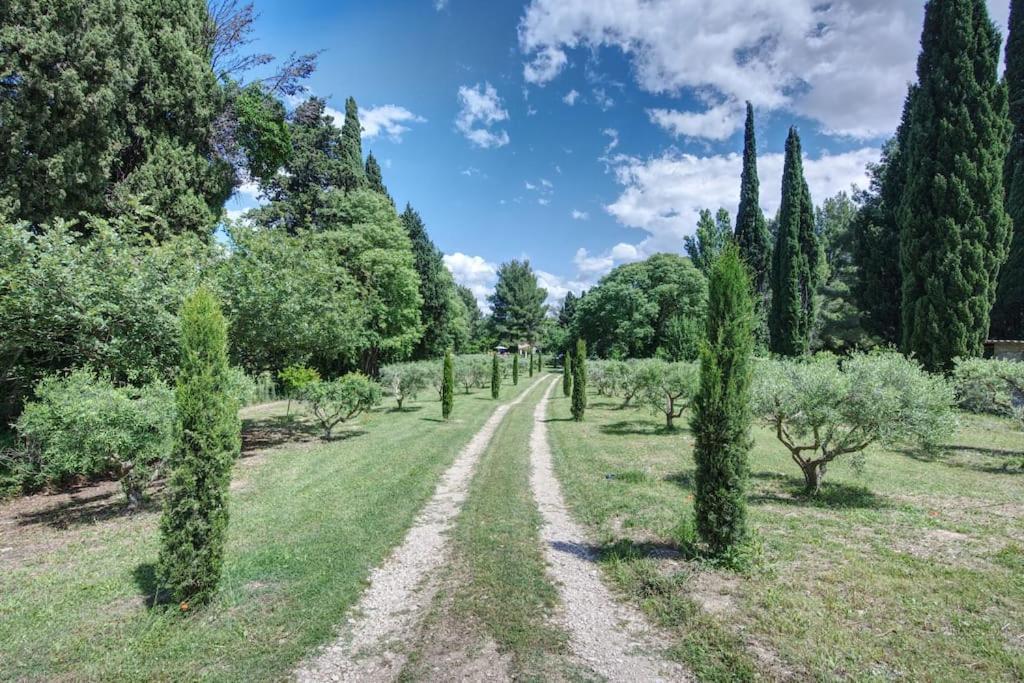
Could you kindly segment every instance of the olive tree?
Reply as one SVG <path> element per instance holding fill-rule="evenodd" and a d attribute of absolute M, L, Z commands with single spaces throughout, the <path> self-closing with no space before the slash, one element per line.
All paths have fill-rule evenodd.
<path fill-rule="evenodd" d="M 963 409 L 973 412 L 990 413 L 1016 417 L 1024 422 L 1024 363 L 999 359 L 971 359 L 956 359 L 952 377 L 955 387 L 957 404 Z"/>
<path fill-rule="evenodd" d="M 322 427 L 325 440 L 331 440 L 334 430 L 338 425 L 348 421 L 379 404 L 381 399 L 381 391 L 380 386 L 361 373 L 350 373 L 336 380 L 315 382 L 307 385 L 303 392 L 303 400 Z"/>
<path fill-rule="evenodd" d="M 644 362 L 637 370 L 640 403 L 665 416 L 667 430 L 674 430 L 674 420 L 680 417 L 690 405 L 697 391 L 699 384 L 699 370 L 697 364 L 685 362 L 670 363 L 658 360 Z"/>
<path fill-rule="evenodd" d="M 834 356 L 822 354 L 814 358 L 762 361 L 756 369 L 753 396 L 754 410 L 774 432 L 803 473 L 807 494 L 817 493 L 829 463 L 842 456 L 862 453 L 870 445 L 895 446 L 907 444 L 929 447 L 950 436 L 955 426 L 953 386 L 943 377 L 929 374 L 916 363 L 893 351 L 878 351 L 870 353 L 855 353 L 839 362 Z"/>
<path fill-rule="evenodd" d="M 399 411 L 403 408 L 404 402 L 408 399 L 416 399 L 419 392 L 427 388 L 434 373 L 432 368 L 418 362 L 409 362 L 385 366 L 381 371 L 381 384 L 389 395 L 395 398 Z"/>

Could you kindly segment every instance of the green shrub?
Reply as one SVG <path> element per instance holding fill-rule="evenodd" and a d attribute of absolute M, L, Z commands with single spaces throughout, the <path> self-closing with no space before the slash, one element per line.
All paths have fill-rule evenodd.
<path fill-rule="evenodd" d="M 519 354 L 515 353 L 513 356 L 512 367 L 512 380 L 513 386 L 517 386 L 518 382 L 519 374 Z"/>
<path fill-rule="evenodd" d="M 929 449 L 949 438 L 955 430 L 954 395 L 951 383 L 941 376 L 928 374 L 915 362 L 894 351 L 877 351 L 870 353 L 854 353 L 840 362 L 829 354 L 820 354 L 812 359 L 761 361 L 757 366 L 754 385 L 754 410 L 777 435 L 803 472 L 808 493 L 816 493 L 829 463 L 843 455 L 861 454 L 869 446 L 876 443 L 887 446 L 912 445 Z"/>
<path fill-rule="evenodd" d="M 22 474 L 28 476 L 30 485 L 63 484 L 76 477 L 114 476 L 120 479 L 130 507 L 137 507 L 142 501 L 145 489 L 169 455 L 174 445 L 175 410 L 173 392 L 161 381 L 140 388 L 116 387 L 106 378 L 98 377 L 88 368 L 77 370 L 66 376 L 45 377 L 36 387 L 34 399 L 27 403 L 15 426 L 33 463 Z"/>
<path fill-rule="evenodd" d="M 325 440 L 331 440 L 334 430 L 338 425 L 348 421 L 379 404 L 381 400 L 381 387 L 362 373 L 349 373 L 340 378 L 329 381 L 320 381 L 307 385 L 303 391 L 302 399 L 322 427 Z"/>
<path fill-rule="evenodd" d="M 586 386 L 586 342 L 582 339 L 578 339 L 576 343 L 576 350 L 572 365 L 573 369 L 572 386 L 572 400 L 571 411 L 574 421 L 583 421 L 585 410 L 587 405 Z"/>
<path fill-rule="evenodd" d="M 181 310 L 181 354 L 176 389 L 177 421 L 176 444 L 168 460 L 170 474 L 161 524 L 161 545 L 157 570 L 161 587 L 181 603 L 183 609 L 208 602 L 214 593 L 221 573 L 228 520 L 227 496 L 232 465 L 240 450 L 240 426 L 237 400 L 233 394 L 228 361 L 226 323 L 215 297 L 205 289 L 200 289 L 186 300 Z"/>
<path fill-rule="evenodd" d="M 730 245 L 713 264 L 709 281 L 709 299 L 706 323 L 706 340 L 701 353 L 699 387 L 695 397 L 691 427 L 694 437 L 696 528 L 713 555 L 720 557 L 729 556 L 747 537 L 746 490 L 749 471 L 748 453 L 751 446 L 750 427 L 752 419 L 750 405 L 751 359 L 754 343 L 754 313 L 749 276 L 736 248 Z"/>
<path fill-rule="evenodd" d="M 697 392 L 699 381 L 699 370 L 697 364 L 684 362 L 670 363 L 658 360 L 651 360 L 637 367 L 637 379 L 640 403 L 652 409 L 655 413 L 664 415 L 666 422 L 666 428 L 670 430 L 674 428 L 674 419 L 681 417 L 684 411 L 689 407 Z"/>
<path fill-rule="evenodd" d="M 454 361 L 452 356 L 452 352 L 449 348 L 445 353 L 443 365 L 441 398 L 443 419 L 448 420 L 452 413 L 454 397 Z"/>
<path fill-rule="evenodd" d="M 429 366 L 418 362 L 411 362 L 385 366 L 381 371 L 381 383 L 387 393 L 396 399 L 398 408 L 402 410 L 405 400 L 410 399 L 415 400 L 419 392 L 423 390 L 429 385 L 433 371 Z"/>
<path fill-rule="evenodd" d="M 240 406 L 247 406 L 276 400 L 276 387 L 272 376 L 266 371 L 255 377 L 249 375 L 240 367 L 231 367 L 229 374 L 232 387 L 231 391 L 238 401 Z"/>
<path fill-rule="evenodd" d="M 1024 418 L 1024 363 L 1010 360 L 973 358 L 967 359 L 957 358 L 952 376 L 958 405 L 964 410 L 977 413 L 987 413 Z"/>
<path fill-rule="evenodd" d="M 321 378 L 319 372 L 313 368 L 303 366 L 293 365 L 285 368 L 278 373 L 278 377 L 286 396 L 291 399 L 300 397 L 302 392 L 306 385 L 319 381 Z"/>
<path fill-rule="evenodd" d="M 499 397 L 501 385 L 501 365 L 497 353 L 494 353 L 492 357 L 491 375 L 490 386 L 492 399 L 496 399 Z"/>
<path fill-rule="evenodd" d="M 533 351 L 530 351 L 529 356 L 529 365 L 528 378 L 532 378 L 534 371 L 534 355 Z"/>
<path fill-rule="evenodd" d="M 572 373 L 572 351 L 567 349 L 564 355 L 562 364 L 563 368 L 562 387 L 564 396 L 569 398 L 572 394 L 572 383 L 573 378 Z"/>

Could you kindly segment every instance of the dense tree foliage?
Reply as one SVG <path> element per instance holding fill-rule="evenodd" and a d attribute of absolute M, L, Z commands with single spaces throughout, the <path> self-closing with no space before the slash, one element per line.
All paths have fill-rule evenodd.
<path fill-rule="evenodd" d="M 1005 58 L 1006 63 L 1005 78 L 1009 105 L 1008 109 L 1012 130 L 1004 171 L 1004 186 L 1006 194 L 1006 209 L 1012 222 L 1012 236 L 1007 260 L 1001 269 L 991 323 L 991 335 L 997 338 L 1024 339 L 1024 5 L 1018 0 L 1011 0 Z"/>
<path fill-rule="evenodd" d="M 501 385 L 501 380 L 502 374 L 498 355 L 496 352 L 492 354 L 492 360 L 490 380 L 490 388 L 492 400 L 499 398 Z"/>
<path fill-rule="evenodd" d="M 697 364 L 686 362 L 671 363 L 659 360 L 652 360 L 646 362 L 637 369 L 639 390 L 638 402 L 649 407 L 656 413 L 664 416 L 667 430 L 674 430 L 675 421 L 689 408 L 697 390 L 699 373 Z M 610 373 L 606 373 L 603 378 L 606 383 L 612 385 L 607 387 L 611 392 L 619 377 L 618 366 L 613 366 Z"/>
<path fill-rule="evenodd" d="M 333 380 L 308 383 L 302 390 L 301 397 L 304 402 L 323 430 L 323 437 L 326 441 L 331 439 L 336 428 L 379 404 L 381 399 L 381 386 L 362 373 L 352 372 Z"/>
<path fill-rule="evenodd" d="M 587 349 L 585 340 L 579 338 L 576 342 L 572 362 L 571 415 L 576 422 L 583 420 L 587 404 L 587 376 L 586 371 Z"/>
<path fill-rule="evenodd" d="M 821 261 L 820 250 L 814 227 L 814 209 L 803 171 L 801 144 L 796 129 L 791 127 L 787 140 L 782 183 L 782 197 L 779 213 L 772 269 L 772 297 L 769 321 L 771 351 L 778 354 L 792 356 L 805 354 L 808 350 L 811 332 L 816 313 L 817 286 L 820 280 Z"/>
<path fill-rule="evenodd" d="M 226 322 L 215 298 L 208 290 L 200 289 L 185 301 L 181 315 L 181 353 L 176 391 L 177 420 L 176 445 L 168 461 L 170 471 L 161 523 L 161 544 L 157 571 L 160 584 L 183 608 L 208 602 L 216 589 L 221 573 L 228 521 L 227 495 L 231 469 L 240 449 L 240 426 L 237 401 L 230 391 Z"/>
<path fill-rule="evenodd" d="M 544 302 L 548 293 L 538 285 L 536 277 L 528 261 L 513 260 L 501 265 L 498 270 L 495 291 L 489 298 L 492 308 L 491 320 L 499 341 L 511 343 L 535 340 L 539 332 L 547 307 Z"/>
<path fill-rule="evenodd" d="M 771 236 L 760 205 L 759 182 L 757 166 L 757 152 L 753 110 L 751 103 L 747 102 L 744 142 L 743 165 L 741 180 L 740 201 L 736 217 L 735 240 L 740 249 L 740 253 L 751 274 L 752 284 L 759 298 L 755 303 L 759 315 L 763 315 L 764 298 L 768 290 L 772 243 Z"/>
<path fill-rule="evenodd" d="M 562 364 L 562 388 L 564 397 L 570 397 L 572 394 L 573 379 L 572 360 L 573 349 L 567 348 L 563 355 Z"/>
<path fill-rule="evenodd" d="M 751 360 L 754 344 L 754 310 L 750 279 L 738 249 L 730 248 L 716 261 L 710 277 L 706 343 L 702 348 L 699 387 L 694 401 L 691 428 L 695 438 L 694 457 L 696 464 L 695 517 L 698 532 L 713 554 L 720 554 L 741 542 L 747 534 L 746 515 L 746 488 L 749 471 L 748 453 L 752 444 L 749 432 L 752 419 L 750 406 Z"/>
<path fill-rule="evenodd" d="M 365 174 L 369 188 L 389 198 L 394 204 L 394 202 L 384 183 L 381 167 L 371 151 L 367 157 L 365 165 Z"/>
<path fill-rule="evenodd" d="M 913 354 L 930 370 L 950 370 L 955 356 L 979 356 L 988 331 L 999 269 L 1005 260 L 1010 240 L 1010 221 L 1004 206 L 1003 172 L 1009 135 L 1006 88 L 997 76 L 1000 36 L 989 18 L 984 0 L 930 0 L 927 4 L 917 69 L 918 85 L 912 100 L 906 149 L 906 181 L 899 210 L 902 283 L 902 348 Z"/>
<path fill-rule="evenodd" d="M 853 294 L 857 271 L 853 258 L 853 225 L 858 220 L 859 208 L 846 192 L 841 192 L 827 199 L 815 211 L 815 232 L 823 254 L 823 272 L 818 291 L 817 315 L 812 330 L 811 346 L 815 349 L 841 352 L 872 346 L 873 340 L 861 324 L 862 313 Z"/>
<path fill-rule="evenodd" d="M 574 329 L 597 357 L 651 357 L 661 349 L 665 356 L 675 360 L 682 357 L 675 349 L 693 347 L 693 336 L 696 328 L 689 321 L 702 321 L 706 307 L 707 295 L 707 281 L 688 259 L 672 254 L 656 254 L 645 261 L 618 266 L 583 297 L 575 302 Z"/>
<path fill-rule="evenodd" d="M 446 420 L 450 419 L 453 407 L 454 397 L 454 363 L 452 351 L 450 349 L 445 352 L 442 370 L 442 388 L 441 393 L 442 415 L 442 419 Z"/>
<path fill-rule="evenodd" d="M 729 213 L 723 207 L 713 216 L 710 210 L 704 209 L 700 211 L 698 223 L 694 235 L 684 236 L 684 244 L 685 250 L 691 261 L 705 277 L 709 275 L 712 265 L 715 260 L 732 238 L 732 230 Z"/>

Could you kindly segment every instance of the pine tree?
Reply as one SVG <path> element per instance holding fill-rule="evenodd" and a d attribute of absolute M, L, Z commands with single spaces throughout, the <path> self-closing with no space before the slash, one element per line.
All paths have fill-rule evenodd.
<path fill-rule="evenodd" d="M 492 353 L 492 367 L 490 387 L 492 399 L 498 399 L 500 394 L 501 382 L 501 375 L 500 362 L 497 353 Z"/>
<path fill-rule="evenodd" d="M 369 188 L 387 197 L 394 206 L 394 201 L 383 182 L 382 171 L 379 164 L 371 151 L 368 155 L 365 166 L 365 174 Z"/>
<path fill-rule="evenodd" d="M 563 374 L 562 383 L 563 393 L 565 397 L 570 397 L 572 394 L 573 376 L 572 371 L 572 355 L 573 351 L 571 349 L 567 349 L 564 354 L 563 359 Z"/>
<path fill-rule="evenodd" d="M 444 420 L 448 420 L 452 412 L 454 397 L 454 363 L 452 351 L 450 349 L 445 352 L 443 364 L 442 393 L 441 399 L 442 409 L 442 416 Z"/>
<path fill-rule="evenodd" d="M 357 104 L 353 97 L 347 97 L 345 105 L 345 117 L 341 132 L 341 143 L 340 156 L 342 164 L 342 180 L 341 189 L 352 190 L 368 187 L 368 182 L 363 163 L 361 140 L 361 125 L 359 121 Z"/>
<path fill-rule="evenodd" d="M 746 537 L 746 486 L 749 470 L 747 456 L 752 443 L 750 432 L 752 417 L 750 405 L 754 316 L 750 279 L 739 251 L 730 246 L 716 262 L 710 277 L 708 314 L 706 321 L 707 340 L 701 351 L 700 389 L 694 401 L 691 428 L 695 438 L 694 455 L 696 465 L 695 513 L 698 532 L 713 554 L 717 555 L 741 542 Z"/>
<path fill-rule="evenodd" d="M 726 209 L 720 208 L 714 217 L 709 209 L 700 210 L 699 219 L 695 234 L 684 237 L 684 246 L 687 254 L 697 269 L 707 276 L 714 261 L 732 237 L 732 230 L 729 213 Z"/>
<path fill-rule="evenodd" d="M 811 330 L 815 315 L 815 293 L 820 279 L 821 255 L 814 228 L 814 211 L 808 187 L 803 175 L 801 144 L 795 128 L 791 128 L 787 140 L 776 241 L 773 256 L 772 281 L 772 301 L 769 319 L 771 349 L 773 353 L 791 356 L 802 355 L 808 351 Z"/>
<path fill-rule="evenodd" d="M 991 337 L 1020 339 L 1024 337 L 1024 4 L 1019 0 L 1011 0 L 1008 28 L 1005 77 L 1009 102 L 1009 116 L 1013 127 L 1004 172 L 1004 183 L 1006 194 L 1006 209 L 1012 221 L 1013 229 L 1008 259 L 1001 269 L 994 308 L 992 312 Z"/>
<path fill-rule="evenodd" d="M 751 273 L 754 291 L 763 297 L 768 289 L 770 268 L 771 238 L 759 201 L 759 182 L 753 108 L 750 102 L 747 102 L 742 173 L 741 180 L 740 201 L 736 217 L 735 240 L 739 247 L 741 256 Z"/>
<path fill-rule="evenodd" d="M 498 271 L 494 294 L 489 297 L 492 308 L 491 320 L 495 332 L 500 339 L 515 343 L 519 341 L 536 339 L 547 309 L 545 302 L 548 293 L 538 285 L 537 278 L 528 261 L 513 260 L 500 265 Z"/>
<path fill-rule="evenodd" d="M 211 293 L 201 288 L 186 300 L 181 311 L 181 356 L 176 389 L 177 419 L 177 444 L 167 463 L 170 473 L 161 524 L 161 545 L 158 564 L 159 583 L 183 608 L 208 602 L 214 594 L 221 572 L 228 519 L 227 500 L 231 469 L 240 448 L 240 426 L 237 401 L 234 397 L 227 352 L 227 327 L 219 305 Z"/>
<path fill-rule="evenodd" d="M 512 374 L 512 378 L 513 386 L 518 386 L 519 370 L 519 356 L 518 352 L 513 355 Z"/>
<path fill-rule="evenodd" d="M 1006 257 L 1010 238 L 1010 221 L 1004 205 L 1003 171 L 1009 136 L 1006 89 L 997 76 L 1000 36 L 989 19 L 984 0 L 931 0 L 927 3 L 917 68 L 918 84 L 913 100 L 906 151 L 906 183 L 900 206 L 902 293 L 902 347 L 931 371 L 948 371 L 955 357 L 980 356 L 989 326 L 999 269 Z"/>
<path fill-rule="evenodd" d="M 582 339 L 577 339 L 575 353 L 572 364 L 571 411 L 574 421 L 582 421 L 587 404 L 586 387 L 586 342 Z"/>
<path fill-rule="evenodd" d="M 408 204 L 401 216 L 401 221 L 411 241 L 417 271 L 420 281 L 420 293 L 422 298 L 421 321 L 424 327 L 422 336 L 413 352 L 414 359 L 436 358 L 455 343 L 455 330 L 459 317 L 455 308 L 458 303 L 454 280 L 444 264 L 442 254 L 429 237 L 424 223 L 419 213 Z M 474 300 L 472 311 L 479 311 Z"/>

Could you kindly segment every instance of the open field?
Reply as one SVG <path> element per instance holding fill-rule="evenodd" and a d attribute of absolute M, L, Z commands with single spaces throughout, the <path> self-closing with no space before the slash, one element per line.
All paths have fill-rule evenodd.
<path fill-rule="evenodd" d="M 663 419 L 593 394 L 584 424 L 568 422 L 569 400 L 560 396 L 552 402 L 549 424 L 556 468 L 573 514 L 590 528 L 601 552 L 605 575 L 656 622 L 674 634 L 673 654 L 704 680 L 798 679 L 1020 680 L 1024 675 L 1024 469 L 1024 437 L 1011 420 L 964 415 L 962 429 L 946 454 L 930 459 L 908 453 L 869 451 L 862 473 L 840 460 L 830 468 L 819 500 L 802 499 L 799 471 L 771 433 L 758 427 L 751 461 L 750 517 L 762 550 L 748 573 L 729 572 L 684 557 L 692 533 L 683 521 L 692 518 L 693 443 L 683 419 L 676 432 L 664 432 Z"/>
<path fill-rule="evenodd" d="M 396 545 L 456 454 L 480 427 L 496 405 L 486 390 L 456 397 L 454 420 L 446 424 L 439 419 L 439 403 L 427 392 L 403 412 L 393 411 L 390 400 L 330 443 L 320 442 L 301 422 L 289 429 L 283 402 L 245 409 L 243 457 L 236 464 L 231 489 L 231 518 L 224 574 L 215 602 L 190 619 L 149 608 L 157 548 L 159 510 L 153 509 L 130 516 L 123 515 L 121 490 L 113 482 L 86 487 L 69 494 L 31 496 L 0 505 L 0 680 L 37 680 L 278 680 L 286 677 L 304 655 L 333 637 L 346 609 L 360 596 L 367 574 Z M 502 388 L 502 401 L 515 396 L 527 383 Z"/>

